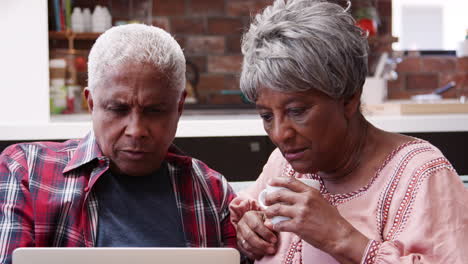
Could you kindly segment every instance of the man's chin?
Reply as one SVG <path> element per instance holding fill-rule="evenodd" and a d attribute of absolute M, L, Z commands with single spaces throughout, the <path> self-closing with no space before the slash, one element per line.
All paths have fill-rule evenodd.
<path fill-rule="evenodd" d="M 151 174 L 158 170 L 158 168 L 149 167 L 145 167 L 140 164 L 134 163 L 130 163 L 132 164 L 123 164 L 119 166 L 115 166 L 111 167 L 111 171 L 114 173 L 126 175 L 131 176 L 146 176 Z"/>
<path fill-rule="evenodd" d="M 159 169 L 162 163 L 162 160 L 153 158 L 155 156 L 146 156 L 139 159 L 134 159 L 128 158 L 124 155 L 120 155 L 112 159 L 111 166 L 111 171 L 115 173 L 128 175 L 131 176 L 145 176 L 153 173 Z"/>
<path fill-rule="evenodd" d="M 117 173 L 129 176 L 141 177 L 142 176 L 147 176 L 154 172 L 156 170 L 140 170 L 128 169 L 124 169 L 122 170 L 118 170 Z"/>

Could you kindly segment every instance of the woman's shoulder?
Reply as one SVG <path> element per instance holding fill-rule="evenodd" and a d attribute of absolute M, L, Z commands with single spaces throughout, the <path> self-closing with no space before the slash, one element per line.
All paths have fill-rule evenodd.
<path fill-rule="evenodd" d="M 399 163 L 411 160 L 411 164 L 414 166 L 421 166 L 426 163 L 438 159 L 446 159 L 443 153 L 435 146 L 428 141 L 421 139 L 413 137 L 408 137 L 406 141 L 397 146 L 389 156 L 395 156 L 398 160 Z"/>
<path fill-rule="evenodd" d="M 387 176 L 383 177 L 387 187 L 385 190 L 391 190 L 386 193 L 390 198 L 394 196 L 408 197 L 409 192 L 415 195 L 419 186 L 425 182 L 430 178 L 440 175 L 451 178 L 458 179 L 458 175 L 452 165 L 439 149 L 427 141 L 417 138 L 412 139 L 398 146 L 389 156 L 385 162 L 387 162 L 384 174 Z M 402 195 L 397 195 L 400 191 Z"/>
<path fill-rule="evenodd" d="M 382 167 L 389 163 L 399 165 L 399 164 L 411 161 L 410 167 L 416 166 L 420 166 L 435 159 L 446 159 L 443 153 L 435 146 L 425 140 L 405 135 L 395 133 L 385 132 L 380 135 L 380 153 L 384 154 L 381 159 L 383 160 Z"/>
<path fill-rule="evenodd" d="M 407 224 L 408 220 L 415 212 L 419 214 L 426 204 L 437 195 L 448 195 L 450 189 L 454 188 L 461 193 L 466 192 L 454 168 L 440 150 L 429 142 L 418 138 L 413 138 L 399 146 L 394 153 L 392 160 L 389 163 L 384 178 L 385 184 L 381 190 L 377 207 L 378 223 L 378 230 L 389 240 L 394 239 L 404 228 Z M 386 225 L 387 221 L 392 224 Z M 414 206 L 416 202 L 419 206 Z"/>
<path fill-rule="evenodd" d="M 393 150 L 387 152 L 387 156 L 381 165 L 378 174 L 383 174 L 379 177 L 382 183 L 394 190 L 397 186 L 401 187 L 406 185 L 411 186 L 416 182 L 420 183 L 425 182 L 427 178 L 437 174 L 442 171 L 448 171 L 452 174 L 457 175 L 451 163 L 438 148 L 427 141 L 417 138 L 405 136 L 398 139 L 405 139 L 399 142 L 399 145 L 394 145 Z"/>

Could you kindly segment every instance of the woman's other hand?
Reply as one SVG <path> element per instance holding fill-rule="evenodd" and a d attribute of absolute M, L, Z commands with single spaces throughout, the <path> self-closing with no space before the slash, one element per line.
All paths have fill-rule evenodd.
<path fill-rule="evenodd" d="M 285 187 L 290 190 L 280 190 L 265 196 L 265 203 L 270 206 L 265 210 L 266 217 L 271 218 L 278 215 L 290 217 L 291 220 L 283 221 L 272 226 L 272 229 L 278 232 L 290 232 L 294 233 L 313 246 L 326 252 L 332 255 L 343 263 L 351 263 L 360 261 L 368 242 L 368 238 L 363 235 L 341 216 L 336 208 L 323 198 L 318 190 L 305 184 L 294 178 L 278 177 L 272 179 L 268 185 Z"/>
<path fill-rule="evenodd" d="M 259 259 L 266 255 L 275 254 L 277 249 L 276 247 L 276 243 L 278 239 L 274 231 L 270 230 L 265 224 L 265 220 L 264 213 L 260 211 L 247 211 L 237 224 L 237 238 L 238 248 L 251 259 Z"/>

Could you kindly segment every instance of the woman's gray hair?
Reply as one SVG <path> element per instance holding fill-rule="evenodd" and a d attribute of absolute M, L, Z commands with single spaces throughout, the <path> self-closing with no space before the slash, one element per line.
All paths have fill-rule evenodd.
<path fill-rule="evenodd" d="M 155 68 L 167 77 L 172 88 L 182 91 L 185 89 L 186 81 L 185 77 L 186 63 L 182 49 L 175 39 L 167 32 L 157 27 L 140 24 L 127 24 L 129 25 L 117 26 L 109 29 L 98 38 L 90 51 L 88 65 L 88 84 L 90 91 L 93 91 L 100 83 L 102 77 L 105 72 L 115 69 L 117 66 L 129 63 L 146 63 L 155 66 Z"/>
<path fill-rule="evenodd" d="M 344 8 L 339 5 L 320 0 L 276 0 L 273 4 L 257 15 L 242 40 L 242 52 L 244 56 L 240 84 L 241 90 L 249 100 L 256 101 L 258 88 L 263 87 L 283 92 L 298 92 L 316 89 L 336 99 L 350 97 L 362 89 L 367 73 L 367 61 L 368 51 L 367 34 L 355 25 L 355 20 Z"/>

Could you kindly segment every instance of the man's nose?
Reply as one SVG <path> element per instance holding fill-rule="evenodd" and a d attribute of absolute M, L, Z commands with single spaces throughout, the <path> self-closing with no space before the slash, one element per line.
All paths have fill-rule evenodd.
<path fill-rule="evenodd" d="M 148 125 L 143 118 L 140 113 L 131 113 L 129 117 L 125 132 L 126 135 L 129 136 L 136 138 L 143 138 L 148 136 L 149 132 L 147 125 Z"/>

